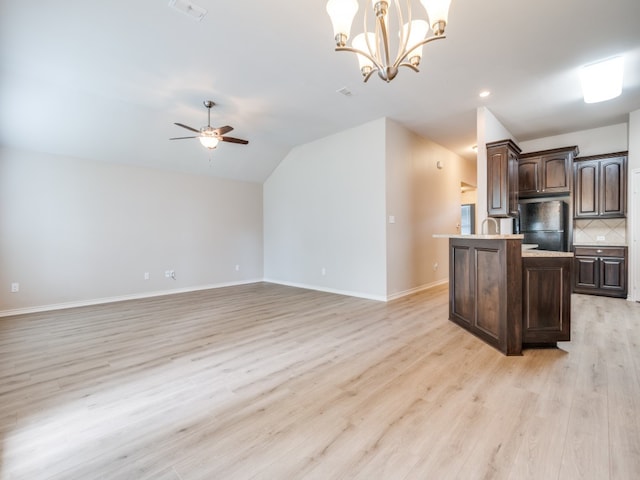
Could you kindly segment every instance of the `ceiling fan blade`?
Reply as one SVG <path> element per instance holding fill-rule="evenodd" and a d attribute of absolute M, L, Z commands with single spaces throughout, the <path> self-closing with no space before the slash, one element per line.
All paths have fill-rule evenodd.
<path fill-rule="evenodd" d="M 225 136 L 221 136 L 220 139 L 221 140 L 226 142 L 242 144 L 247 144 L 250 143 L 246 140 L 241 139 L 232 137 Z"/>
<path fill-rule="evenodd" d="M 200 130 L 196 129 L 180 123 L 175 122 L 174 124 L 181 127 L 192 131 L 198 133 L 200 133 Z"/>
<path fill-rule="evenodd" d="M 197 136 L 189 136 L 185 137 L 178 137 L 170 138 L 169 140 L 187 139 L 198 138 L 198 136 Z"/>
<path fill-rule="evenodd" d="M 233 130 L 234 128 L 230 126 L 222 126 L 224 127 L 219 127 L 213 130 L 218 135 L 223 135 Z"/>

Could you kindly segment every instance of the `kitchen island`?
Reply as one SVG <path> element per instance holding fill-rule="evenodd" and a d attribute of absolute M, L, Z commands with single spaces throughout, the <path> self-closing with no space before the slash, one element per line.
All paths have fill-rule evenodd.
<path fill-rule="evenodd" d="M 435 238 L 449 238 L 449 319 L 507 355 L 521 355 L 523 347 L 553 347 L 560 341 L 568 341 L 570 337 L 570 309 L 572 253 L 531 250 L 523 251 L 522 244 L 523 235 L 510 234 L 498 235 L 434 235 Z"/>

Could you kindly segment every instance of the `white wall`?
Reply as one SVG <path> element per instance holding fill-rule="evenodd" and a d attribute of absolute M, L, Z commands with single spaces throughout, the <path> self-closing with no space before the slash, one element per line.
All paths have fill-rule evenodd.
<path fill-rule="evenodd" d="M 142 296 L 163 292 L 185 290 L 259 280 L 263 278 L 262 229 L 262 185 L 135 167 L 4 149 L 0 149 L 0 313 L 37 309 L 37 307 L 79 304 L 105 299 Z M 164 278 L 164 270 L 176 270 L 176 280 Z M 20 282 L 19 293 L 9 293 L 11 282 Z M 144 280 L 144 272 L 150 272 L 150 280 Z"/>
<path fill-rule="evenodd" d="M 487 107 L 479 107 L 477 111 L 477 204 L 477 210 L 476 214 L 477 222 L 476 229 L 477 233 L 481 233 L 482 223 L 487 217 L 487 161 L 486 144 L 491 142 L 509 139 L 513 140 L 518 145 L 517 140 L 508 130 L 493 114 Z M 500 229 L 501 233 L 511 233 L 513 222 L 510 218 L 499 219 Z"/>
<path fill-rule="evenodd" d="M 379 299 L 386 299 L 385 173 L 385 118 L 294 148 L 280 164 L 264 184 L 264 273 L 267 281 Z"/>
<path fill-rule="evenodd" d="M 411 132 L 396 122 L 387 119 L 386 171 L 387 201 L 387 215 L 395 217 L 395 223 L 387 223 L 387 297 L 392 298 L 448 280 L 448 241 L 444 239 L 435 239 L 431 236 L 436 233 L 459 233 L 461 195 L 460 182 L 474 184 L 476 176 L 475 164 L 467 161 L 441 146 Z M 436 167 L 439 161 L 442 168 Z"/>
<path fill-rule="evenodd" d="M 587 156 L 625 151 L 628 149 L 628 125 L 625 123 L 616 125 L 586 130 L 520 142 L 519 145 L 524 153 L 576 145 L 579 147 L 579 156 Z"/>
<path fill-rule="evenodd" d="M 384 300 L 396 297 L 448 280 L 448 244 L 446 240 L 432 238 L 433 233 L 456 233 L 460 220 L 460 182 L 475 183 L 475 166 L 442 147 L 413 133 L 394 121 L 383 118 L 350 130 L 293 149 L 264 185 L 265 279 L 269 281 Z M 439 160 L 443 169 L 436 168 Z"/>
<path fill-rule="evenodd" d="M 628 188 L 628 228 L 627 235 L 629 252 L 630 256 L 629 261 L 629 300 L 640 301 L 640 109 L 630 113 L 629 121 L 628 136 L 629 139 L 628 148 L 629 153 L 628 160 L 629 183 Z"/>

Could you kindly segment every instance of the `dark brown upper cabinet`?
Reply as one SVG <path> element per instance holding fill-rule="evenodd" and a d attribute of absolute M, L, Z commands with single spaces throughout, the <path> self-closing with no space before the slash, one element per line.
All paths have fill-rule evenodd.
<path fill-rule="evenodd" d="M 521 149 L 511 140 L 503 140 L 487 144 L 487 214 L 491 217 L 515 217 L 518 213 L 518 157 Z"/>
<path fill-rule="evenodd" d="M 626 215 L 626 170 L 627 152 L 619 152 L 614 154 L 577 158 L 574 167 L 574 182 L 575 186 L 574 199 L 574 218 L 620 218 Z"/>
<path fill-rule="evenodd" d="M 578 154 L 578 146 L 572 146 L 557 149 L 521 154 L 518 164 L 518 188 L 520 198 L 528 198 L 559 195 L 569 195 L 571 191 L 572 171 L 573 160 Z"/>

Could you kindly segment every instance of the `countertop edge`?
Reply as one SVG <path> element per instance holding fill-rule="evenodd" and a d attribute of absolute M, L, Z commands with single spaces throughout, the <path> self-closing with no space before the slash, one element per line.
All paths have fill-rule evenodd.
<path fill-rule="evenodd" d="M 575 253 L 571 252 L 549 251 L 546 250 L 524 250 L 521 255 L 523 258 L 542 257 L 556 257 L 573 258 Z"/>
<path fill-rule="evenodd" d="M 484 235 L 476 234 L 433 234 L 432 237 L 435 238 L 451 238 L 458 239 L 481 240 L 497 240 L 501 239 L 510 240 L 522 240 L 525 236 L 522 234 L 488 234 Z"/>

